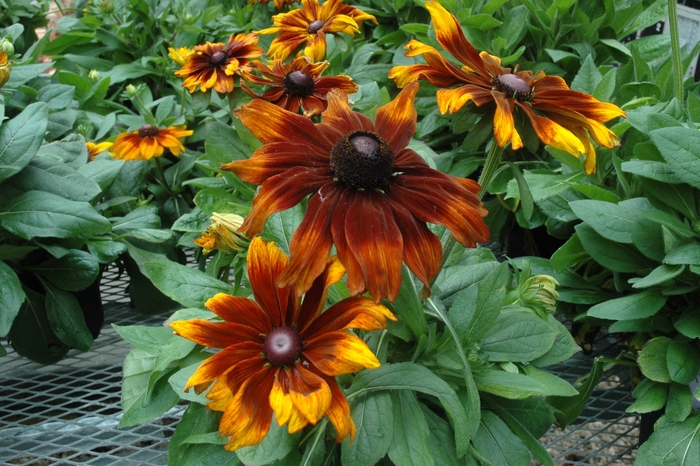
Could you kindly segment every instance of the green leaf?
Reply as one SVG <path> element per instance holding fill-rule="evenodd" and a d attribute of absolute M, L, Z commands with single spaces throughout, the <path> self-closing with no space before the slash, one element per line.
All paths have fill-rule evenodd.
<path fill-rule="evenodd" d="M 482 420 L 478 430 L 472 441 L 475 448 L 479 454 L 490 461 L 495 466 L 530 466 L 530 455 L 527 449 L 523 443 L 508 427 L 497 415 L 489 411 L 482 412 Z"/>
<path fill-rule="evenodd" d="M 218 293 L 234 294 L 235 290 L 232 286 L 195 269 L 167 260 L 156 260 L 145 263 L 144 267 L 146 274 L 157 288 L 167 296 L 186 307 L 203 307 L 204 302 Z"/>
<path fill-rule="evenodd" d="M 504 308 L 484 337 L 480 349 L 488 356 L 490 361 L 529 362 L 543 355 L 552 348 L 558 332 L 543 320 L 528 309 L 522 308 L 518 309 Z"/>
<path fill-rule="evenodd" d="M 691 390 L 688 384 L 671 383 L 669 386 L 668 395 L 665 412 L 667 420 L 671 422 L 683 422 L 693 410 L 693 398 Z"/>
<path fill-rule="evenodd" d="M 498 317 L 505 297 L 506 287 L 511 277 L 507 263 L 503 263 L 494 269 L 477 285 L 479 290 L 476 301 L 471 303 L 455 300 L 450 312 L 455 312 L 455 306 L 458 306 L 459 312 L 463 312 L 467 314 L 469 321 L 467 329 L 468 340 L 471 342 L 476 342 L 482 339 L 489 330 Z"/>
<path fill-rule="evenodd" d="M 414 393 L 407 390 L 399 390 L 392 393 L 394 425 L 392 441 L 388 450 L 388 455 L 395 466 L 430 466 L 435 465 L 429 446 L 429 427 Z"/>
<path fill-rule="evenodd" d="M 700 371 L 700 350 L 695 343 L 679 341 L 674 341 L 669 344 L 666 355 L 666 360 L 670 376 L 672 381 L 681 384 L 687 385 L 695 379 Z"/>
<path fill-rule="evenodd" d="M 581 350 L 581 349 L 576 343 L 573 337 L 567 328 L 553 316 L 549 315 L 546 322 L 558 332 L 553 345 L 550 350 L 530 363 L 537 367 L 545 367 L 565 361 Z"/>
<path fill-rule="evenodd" d="M 159 355 L 165 346 L 169 343 L 171 339 L 175 338 L 174 331 L 169 327 L 156 327 L 136 325 L 121 326 L 112 323 L 112 326 L 121 337 L 140 350 L 155 356 Z"/>
<path fill-rule="evenodd" d="M 663 264 L 653 269 L 646 277 L 639 279 L 630 279 L 630 283 L 633 283 L 632 287 L 636 289 L 642 289 L 661 284 L 674 278 L 682 273 L 685 268 L 684 265 L 676 265 L 674 266 Z"/>
<path fill-rule="evenodd" d="M 268 464 L 285 457 L 292 449 L 296 444 L 302 433 L 288 434 L 286 425 L 281 427 L 277 424 L 274 414 L 268 433 L 260 444 L 238 449 L 236 453 L 240 460 L 246 464 L 253 466 Z"/>
<path fill-rule="evenodd" d="M 237 455 L 222 448 L 220 444 L 210 444 L 194 443 L 187 441 L 193 437 L 210 434 L 218 434 L 218 427 L 222 412 L 213 411 L 202 405 L 190 404 L 176 428 L 169 442 L 168 459 L 168 466 L 237 466 L 242 465 Z"/>
<path fill-rule="evenodd" d="M 36 156 L 22 171 L 10 179 L 6 181 L 5 186 L 11 187 L 22 193 L 34 190 L 39 191 L 46 191 L 71 200 L 89 202 L 101 194 L 102 190 L 98 184 L 82 175 L 74 169 L 60 161 Z"/>
<path fill-rule="evenodd" d="M 574 234 L 558 250 L 554 252 L 551 258 L 551 263 L 555 271 L 560 272 L 570 267 L 573 268 L 578 264 L 588 259 L 589 255 L 584 249 L 578 234 Z"/>
<path fill-rule="evenodd" d="M 603 363 L 596 359 L 594 362 L 591 372 L 588 376 L 583 384 L 577 389 L 580 394 L 570 397 L 564 397 L 556 396 L 546 398 L 547 403 L 562 412 L 563 417 L 557 417 L 556 424 L 562 428 L 576 420 L 587 404 L 590 397 L 595 387 L 599 383 L 603 373 Z"/>
<path fill-rule="evenodd" d="M 112 228 L 115 233 L 123 232 L 143 228 L 159 228 L 161 225 L 161 220 L 158 214 L 158 208 L 154 205 L 149 205 L 147 206 L 140 206 L 133 210 L 123 217 L 115 219 Z"/>
<path fill-rule="evenodd" d="M 633 160 L 623 162 L 621 166 L 624 172 L 633 174 L 665 183 L 678 183 L 681 181 L 671 167 L 671 166 L 664 162 L 651 161 L 647 160 Z"/>
<path fill-rule="evenodd" d="M 289 254 L 289 246 L 292 236 L 301 222 L 304 215 L 304 209 L 298 204 L 294 207 L 275 214 L 269 217 L 263 230 L 263 238 L 274 241 L 285 253 Z"/>
<path fill-rule="evenodd" d="M 395 301 L 388 305 L 392 312 L 408 325 L 417 340 L 420 336 L 428 334 L 428 328 L 422 304 L 419 298 L 419 291 L 416 287 L 412 277 L 406 266 L 402 267 L 402 280 L 400 292 Z"/>
<path fill-rule="evenodd" d="M 480 392 L 486 392 L 509 399 L 523 399 L 532 396 L 539 396 L 556 395 L 557 390 L 550 391 L 550 387 L 544 385 L 538 381 L 524 374 L 507 372 L 502 370 L 493 369 L 479 371 L 474 373 L 474 380 Z"/>
<path fill-rule="evenodd" d="M 0 261 L 0 337 L 6 336 L 10 330 L 13 322 L 26 298 L 18 277 L 14 271 L 4 262 Z"/>
<path fill-rule="evenodd" d="M 44 103 L 33 103 L 28 106 L 18 115 L 0 126 L 0 182 L 11 177 L 23 169 L 35 155 L 41 144 L 46 130 L 48 114 L 48 106 Z M 15 68 L 13 75 L 17 72 Z"/>
<path fill-rule="evenodd" d="M 697 188 L 700 188 L 700 172 L 696 169 L 700 163 L 700 133 L 695 129 L 676 127 L 658 129 L 651 132 L 652 139 L 664 158 L 681 180 Z"/>
<path fill-rule="evenodd" d="M 52 258 L 30 269 L 40 274 L 57 287 L 67 291 L 79 291 L 85 289 L 95 281 L 99 273 L 99 264 L 95 256 L 87 252 L 75 249 L 71 249 L 68 253 L 59 258 Z"/>
<path fill-rule="evenodd" d="M 392 441 L 394 424 L 392 403 L 390 393 L 383 391 L 362 394 L 357 400 L 352 403 L 352 416 L 357 429 L 357 435 L 352 444 L 347 438 L 343 441 L 341 449 L 341 463 L 346 466 L 372 466 L 385 456 Z"/>
<path fill-rule="evenodd" d="M 111 158 L 98 158 L 78 168 L 77 171 L 84 176 L 98 184 L 98 185 L 104 192 L 108 189 L 116 178 L 125 162 L 124 160 L 118 160 Z"/>
<path fill-rule="evenodd" d="M 44 283 L 44 288 L 46 292 L 46 307 L 48 319 L 52 329 L 58 338 L 67 345 L 76 348 L 81 351 L 85 352 L 89 351 L 93 343 L 93 338 L 86 324 L 83 312 L 77 299 L 73 294 L 53 287 L 48 284 Z"/>
<path fill-rule="evenodd" d="M 570 207 L 577 216 L 588 224 L 599 234 L 607 239 L 620 243 L 632 243 L 632 229 L 634 228 L 636 219 L 640 216 L 640 212 L 630 207 L 618 204 L 593 200 L 578 200 L 570 203 Z"/>
<path fill-rule="evenodd" d="M 49 109 L 54 110 L 61 110 L 67 108 L 71 103 L 76 89 L 72 86 L 60 84 L 50 84 L 40 89 L 37 97 L 38 101 L 47 103 Z"/>
<path fill-rule="evenodd" d="M 204 212 L 210 215 L 215 212 L 222 213 L 241 212 L 242 201 L 237 197 L 233 195 L 227 190 L 216 188 L 204 188 L 196 194 L 194 199 L 195 205 L 201 209 Z"/>
<path fill-rule="evenodd" d="M 440 272 L 436 281 L 436 285 L 440 292 L 439 297 L 445 306 L 450 306 L 453 302 L 460 291 L 472 285 L 480 282 L 490 273 L 500 265 L 496 260 L 487 262 L 470 265 L 459 265 L 447 267 Z"/>
<path fill-rule="evenodd" d="M 570 384 L 561 378 L 555 375 L 540 369 L 532 365 L 523 365 L 522 370 L 527 376 L 547 387 L 547 396 L 574 396 L 578 394 L 578 391 Z"/>
<path fill-rule="evenodd" d="M 469 436 L 468 421 L 467 414 L 463 405 L 456 393 L 447 383 L 427 368 L 423 366 L 407 362 L 395 364 L 385 364 L 378 368 L 371 371 L 363 371 L 357 376 L 349 390 L 350 393 L 379 390 L 412 390 L 436 397 L 445 410 L 455 431 L 455 439 L 458 457 L 462 456 L 466 453 Z"/>
<path fill-rule="evenodd" d="M 429 447 L 435 463 L 441 466 L 458 466 L 464 464 L 457 459 L 454 442 L 454 434 L 449 424 L 443 419 L 421 403 L 420 406 L 428 426 L 429 432 Z"/>
<path fill-rule="evenodd" d="M 682 335 L 693 339 L 700 338 L 700 311 L 696 308 L 685 309 L 673 325 Z"/>
<path fill-rule="evenodd" d="M 669 337 L 658 337 L 649 340 L 638 354 L 637 362 L 643 374 L 648 378 L 656 382 L 669 383 L 672 381 L 667 363 L 667 356 L 668 348 L 672 341 Z"/>
<path fill-rule="evenodd" d="M 622 244 L 612 241 L 600 235 L 589 225 L 584 223 L 576 225 L 575 229 L 581 242 L 586 252 L 597 262 L 603 266 L 617 272 L 632 272 L 636 273 L 650 266 L 647 260 L 633 245 Z"/>
<path fill-rule="evenodd" d="M 501 25 L 502 23 L 494 18 L 493 15 L 487 14 L 471 14 L 462 21 L 461 22 L 462 25 L 467 28 L 474 28 L 481 31 L 492 29 L 497 27 Z"/>
<path fill-rule="evenodd" d="M 663 260 L 663 264 L 683 264 L 696 265 L 700 264 L 700 243 L 688 243 L 673 249 L 667 253 Z"/>
<path fill-rule="evenodd" d="M 680 423 L 671 423 L 663 425 L 656 429 L 649 439 L 640 446 L 635 464 L 637 466 L 692 466 L 700 464 L 700 412 L 695 412 L 690 414 L 686 420 Z"/>
<path fill-rule="evenodd" d="M 96 234 L 105 233 L 111 230 L 111 223 L 96 211 L 89 203 L 72 201 L 47 192 L 37 191 L 31 191 L 25 193 L 9 202 L 4 207 L 4 211 L 0 213 L 0 226 L 25 239 L 31 239 L 35 237 L 53 237 L 57 238 L 86 237 Z"/>
<path fill-rule="evenodd" d="M 595 65 L 592 55 L 588 55 L 583 62 L 577 74 L 573 80 L 570 87 L 571 89 L 589 94 L 593 94 L 597 86 L 603 77 Z"/>
<path fill-rule="evenodd" d="M 636 399 L 626 410 L 626 412 L 633 412 L 642 414 L 656 411 L 663 408 L 667 401 L 668 385 L 655 382 L 645 377 L 634 390 L 632 394 Z"/>
<path fill-rule="evenodd" d="M 586 314 L 590 317 L 595 317 L 603 319 L 616 320 L 624 320 L 639 319 L 649 317 L 657 313 L 665 304 L 668 298 L 662 294 L 659 290 L 648 290 L 641 292 L 628 295 L 623 297 L 602 302 L 591 307 Z"/>

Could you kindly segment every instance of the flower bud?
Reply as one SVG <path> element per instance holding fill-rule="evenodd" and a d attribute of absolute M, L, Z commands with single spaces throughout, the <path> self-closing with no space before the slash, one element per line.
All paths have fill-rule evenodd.
<path fill-rule="evenodd" d="M 0 51 L 5 52 L 8 56 L 12 56 L 14 54 L 15 50 L 12 42 L 7 39 L 8 38 L 3 38 L 0 42 Z"/>
<path fill-rule="evenodd" d="M 8 56 L 6 52 L 0 50 L 0 89 L 9 81 L 13 62 L 8 60 Z"/>
<path fill-rule="evenodd" d="M 91 82 L 95 83 L 99 81 L 100 79 L 100 73 L 98 70 L 92 69 L 91 69 L 88 74 L 88 78 Z"/>
<path fill-rule="evenodd" d="M 137 96 L 139 92 L 139 89 L 135 86 L 131 84 L 130 84 L 126 86 L 125 90 L 128 97 L 129 98 L 133 98 Z"/>
<path fill-rule="evenodd" d="M 203 232 L 201 237 L 193 241 L 203 249 L 203 254 L 209 254 L 215 249 L 231 254 L 235 254 L 246 249 L 248 244 L 248 240 L 243 233 L 237 232 L 245 218 L 235 214 L 221 214 L 213 212 L 211 222 L 206 232 Z"/>
<path fill-rule="evenodd" d="M 112 14 L 114 11 L 114 7 L 113 3 L 109 0 L 104 0 L 99 4 L 100 8 L 104 13 L 108 14 Z"/>

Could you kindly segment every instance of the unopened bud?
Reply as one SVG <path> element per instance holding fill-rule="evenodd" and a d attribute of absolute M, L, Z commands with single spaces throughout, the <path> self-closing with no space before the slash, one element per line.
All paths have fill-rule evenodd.
<path fill-rule="evenodd" d="M 109 14 L 113 13 L 114 11 L 114 7 L 113 3 L 109 0 L 104 0 L 99 4 L 100 8 L 104 13 Z"/>
<path fill-rule="evenodd" d="M 100 73 L 98 70 L 92 69 L 91 69 L 88 74 L 88 78 L 91 82 L 95 83 L 99 81 L 100 79 Z"/>
<path fill-rule="evenodd" d="M 129 98 L 133 98 L 137 96 L 139 92 L 139 89 L 135 86 L 131 84 L 128 84 L 125 89 L 126 93 Z"/>
<path fill-rule="evenodd" d="M 248 240 L 243 233 L 237 232 L 245 218 L 235 214 L 225 214 L 213 213 L 211 219 L 210 225 L 200 238 L 194 240 L 195 244 L 203 248 L 204 254 L 209 254 L 215 249 L 219 250 L 226 253 L 233 254 L 246 249 L 248 244 Z"/>
<path fill-rule="evenodd" d="M 13 43 L 6 38 L 3 38 L 0 42 L 0 51 L 5 52 L 8 56 L 12 56 L 13 55 L 15 51 Z"/>

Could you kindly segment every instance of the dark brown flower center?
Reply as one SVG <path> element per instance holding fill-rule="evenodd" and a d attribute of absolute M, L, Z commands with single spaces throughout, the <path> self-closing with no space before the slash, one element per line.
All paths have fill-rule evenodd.
<path fill-rule="evenodd" d="M 533 95 L 532 89 L 524 79 L 515 74 L 504 74 L 493 79 L 493 83 L 496 89 L 519 101 L 528 101 L 532 99 Z"/>
<path fill-rule="evenodd" d="M 221 51 L 217 51 L 212 54 L 209 59 L 209 64 L 213 66 L 219 66 L 224 63 L 227 58 L 227 56 L 225 52 Z"/>
<path fill-rule="evenodd" d="M 309 34 L 315 34 L 325 25 L 324 21 L 320 20 L 316 20 L 312 22 L 311 22 L 307 30 Z"/>
<path fill-rule="evenodd" d="M 357 189 L 370 189 L 381 188 L 387 184 L 391 176 L 393 169 L 394 154 L 388 143 L 382 138 L 376 134 L 364 131 L 354 131 L 341 138 L 332 149 L 330 156 L 330 167 L 337 179 L 337 180 Z"/>
<path fill-rule="evenodd" d="M 158 128 L 154 126 L 149 124 L 146 124 L 140 128 L 138 133 L 141 138 L 150 137 L 156 136 L 159 132 Z"/>
<path fill-rule="evenodd" d="M 279 327 L 269 333 L 263 345 L 263 349 L 266 357 L 270 364 L 276 367 L 288 367 L 298 360 L 302 353 L 302 342 L 301 337 L 298 332 L 288 327 Z"/>
<path fill-rule="evenodd" d="M 285 75 L 283 79 L 283 85 L 286 91 L 293 96 L 298 97 L 305 97 L 314 93 L 315 85 L 312 77 L 306 73 L 296 70 L 298 71 L 293 71 Z"/>

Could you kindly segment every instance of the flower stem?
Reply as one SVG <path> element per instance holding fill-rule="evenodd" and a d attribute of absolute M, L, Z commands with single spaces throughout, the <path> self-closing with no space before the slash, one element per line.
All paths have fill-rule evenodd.
<path fill-rule="evenodd" d="M 161 183 L 169 194 L 174 194 L 172 190 L 167 181 L 162 164 L 160 157 L 155 157 L 155 160 L 158 174 L 159 174 L 160 181 Z"/>
<path fill-rule="evenodd" d="M 668 0 L 668 18 L 670 29 L 672 55 L 674 82 L 674 93 L 676 98 L 682 106 L 684 101 L 683 94 L 683 78 L 682 59 L 680 47 L 678 24 L 678 20 L 676 0 Z"/>
<path fill-rule="evenodd" d="M 493 141 L 488 153 L 480 176 L 478 182 L 481 187 L 481 190 L 477 196 L 482 199 L 489 186 L 494 179 L 501 162 L 502 155 L 505 148 L 499 147 L 497 143 Z"/>

